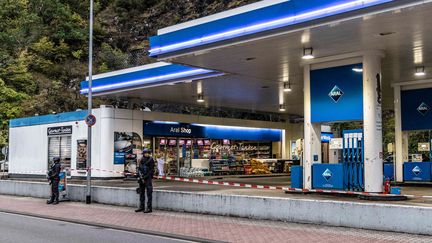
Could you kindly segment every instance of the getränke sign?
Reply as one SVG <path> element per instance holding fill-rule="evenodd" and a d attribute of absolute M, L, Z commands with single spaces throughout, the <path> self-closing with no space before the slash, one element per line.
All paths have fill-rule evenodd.
<path fill-rule="evenodd" d="M 72 126 L 60 126 L 58 127 L 51 127 L 47 128 L 47 134 L 48 136 L 63 135 L 67 135 L 72 134 Z"/>
<path fill-rule="evenodd" d="M 253 151 L 257 150 L 257 146 L 247 145 L 240 143 L 232 145 L 221 145 L 214 142 L 211 145 L 210 149 L 213 151 L 218 151 L 225 150 L 230 151 L 228 150 L 241 151 Z"/>

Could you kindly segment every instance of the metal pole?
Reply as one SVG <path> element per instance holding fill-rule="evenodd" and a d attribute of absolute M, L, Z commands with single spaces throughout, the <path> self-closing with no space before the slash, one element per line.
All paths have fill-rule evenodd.
<path fill-rule="evenodd" d="M 179 138 L 177 137 L 176 141 L 177 153 L 176 151 L 177 156 L 176 161 L 177 159 L 177 175 L 180 176 L 180 151 Z"/>
<path fill-rule="evenodd" d="M 88 115 L 92 115 L 92 76 L 93 68 L 92 64 L 93 58 L 92 59 L 93 51 L 93 0 L 90 0 L 90 12 L 89 17 L 90 15 L 89 26 L 89 63 L 88 70 L 89 68 L 88 76 L 89 74 L 88 89 Z M 91 204 L 91 162 L 92 132 L 91 126 L 88 126 L 88 130 L 87 153 L 87 185 L 86 204 Z"/>

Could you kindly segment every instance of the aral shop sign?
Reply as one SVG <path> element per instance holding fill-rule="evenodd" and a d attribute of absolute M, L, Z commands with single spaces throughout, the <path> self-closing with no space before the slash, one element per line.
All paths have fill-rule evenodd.
<path fill-rule="evenodd" d="M 186 137 L 190 137 L 205 138 L 205 131 L 204 127 L 190 124 L 169 124 L 158 122 L 144 122 L 144 128 L 143 126 L 144 135 L 149 136 L 159 136 Z"/>
<path fill-rule="evenodd" d="M 190 135 L 192 132 L 192 128 L 180 127 L 170 127 L 170 133 L 178 134 L 178 133 L 182 134 L 186 134 Z"/>
<path fill-rule="evenodd" d="M 58 127 L 51 127 L 47 128 L 47 134 L 48 136 L 63 135 L 67 135 L 72 134 L 72 126 L 60 126 Z"/>
<path fill-rule="evenodd" d="M 212 151 L 219 151 L 223 150 L 230 151 L 230 150 L 237 151 L 253 151 L 257 150 L 257 146 L 245 145 L 241 143 L 233 145 L 220 145 L 214 142 L 213 142 L 210 147 Z"/>

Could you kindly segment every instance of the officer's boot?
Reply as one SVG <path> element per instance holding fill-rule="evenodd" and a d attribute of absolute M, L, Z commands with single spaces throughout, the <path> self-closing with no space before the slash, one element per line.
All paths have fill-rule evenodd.
<path fill-rule="evenodd" d="M 145 209 L 144 213 L 151 213 L 152 211 L 152 206 L 148 206 L 146 210 Z"/>
<path fill-rule="evenodd" d="M 52 204 L 54 201 L 54 197 L 51 196 L 49 200 L 47 200 L 47 204 Z"/>
<path fill-rule="evenodd" d="M 140 212 L 144 211 L 144 205 L 140 205 L 138 209 L 135 210 L 135 212 Z"/>
<path fill-rule="evenodd" d="M 57 205 L 59 203 L 59 199 L 57 196 L 52 204 L 55 205 Z"/>

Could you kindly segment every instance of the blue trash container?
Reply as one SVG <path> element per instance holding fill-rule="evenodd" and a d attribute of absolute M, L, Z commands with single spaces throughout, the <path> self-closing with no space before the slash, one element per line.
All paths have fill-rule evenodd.
<path fill-rule="evenodd" d="M 393 163 L 384 163 L 384 179 L 394 180 L 394 167 Z"/>
<path fill-rule="evenodd" d="M 291 188 L 298 188 L 302 189 L 303 187 L 303 167 L 301 166 L 291 166 Z"/>

